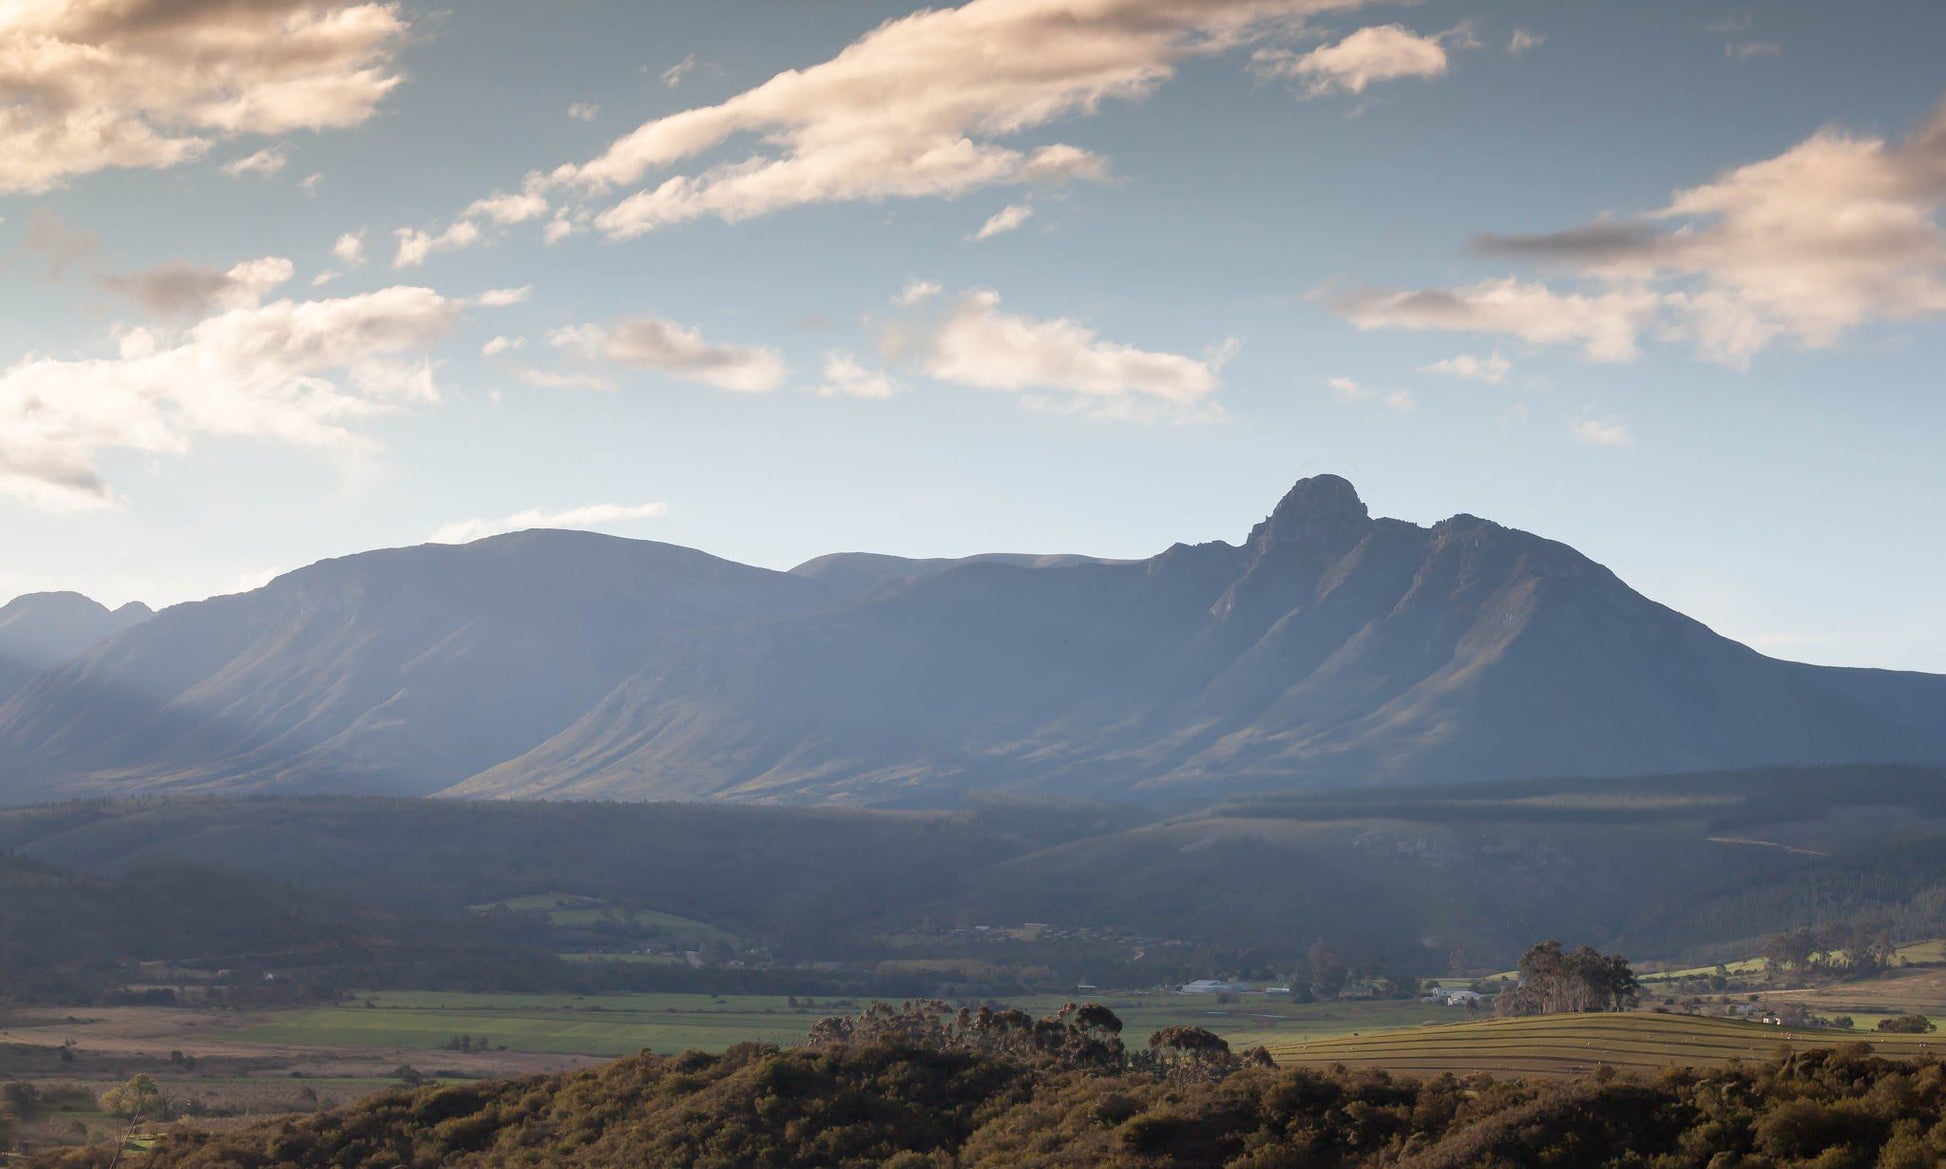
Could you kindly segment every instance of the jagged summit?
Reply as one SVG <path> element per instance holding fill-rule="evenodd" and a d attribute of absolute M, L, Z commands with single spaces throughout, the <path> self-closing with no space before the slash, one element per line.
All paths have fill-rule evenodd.
<path fill-rule="evenodd" d="M 1282 545 L 1342 545 L 1363 535 L 1373 522 L 1366 506 L 1351 483 L 1338 475 L 1324 474 L 1299 480 L 1282 499 L 1267 519 L 1252 529 L 1248 544 L 1260 552 Z"/>

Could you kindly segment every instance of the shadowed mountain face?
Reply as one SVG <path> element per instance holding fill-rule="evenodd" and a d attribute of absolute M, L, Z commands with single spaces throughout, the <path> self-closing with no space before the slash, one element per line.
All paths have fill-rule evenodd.
<path fill-rule="evenodd" d="M 16 763 L 11 795 L 186 786 L 249 790 L 371 790 L 487 797 L 726 798 L 919 806 L 953 804 L 975 787 L 1171 800 L 1310 786 L 1516 777 L 1636 774 L 1779 764 L 1946 761 L 1946 678 L 1810 667 L 1768 659 L 1634 593 L 1611 573 L 1565 546 L 1463 515 L 1428 528 L 1371 517 L 1347 481 L 1324 475 L 1300 482 L 1243 544 L 1180 545 L 1143 562 L 999 556 L 949 562 L 838 555 L 780 575 L 661 545 L 549 532 L 357 556 L 294 573 L 257 592 L 172 609 L 25 689 L 0 710 L 0 749 Z"/>
<path fill-rule="evenodd" d="M 0 608 L 0 703 L 36 674 L 69 661 L 108 638 L 149 618 L 152 614 L 147 606 L 134 602 L 113 611 L 77 593 L 40 593 L 23 596 Z"/>

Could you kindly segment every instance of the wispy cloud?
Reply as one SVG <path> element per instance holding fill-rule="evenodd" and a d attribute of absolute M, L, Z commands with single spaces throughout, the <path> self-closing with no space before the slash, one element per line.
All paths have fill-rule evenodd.
<path fill-rule="evenodd" d="M 987 219 L 973 237 L 977 241 L 982 241 L 1017 229 L 1025 224 L 1034 214 L 1034 208 L 1028 203 L 1015 203 L 1005 207 Z"/>
<path fill-rule="evenodd" d="M 984 187 L 1055 183 L 1105 177 L 1108 160 L 1065 142 L 1017 148 L 1001 141 L 1070 116 L 1090 114 L 1110 100 L 1139 100 L 1172 76 L 1178 61 L 1223 52 L 1311 14 L 1357 7 L 1363 0 L 1126 0 L 1079 7 L 1062 0 L 972 0 L 958 7 L 929 9 L 888 21 L 825 62 L 785 72 L 720 104 L 694 108 L 645 123 L 586 163 L 558 168 L 550 182 L 592 201 L 750 134 L 771 148 L 637 188 L 592 216 L 595 227 L 612 238 L 629 238 L 706 216 L 735 222 L 806 204 L 963 194 Z"/>
<path fill-rule="evenodd" d="M 1571 424 L 1571 433 L 1575 439 L 1583 444 L 1614 448 L 1632 445 L 1634 440 L 1632 430 L 1625 421 L 1611 417 L 1592 417 L 1577 420 Z"/>
<path fill-rule="evenodd" d="M 127 296 L 156 316 L 171 318 L 200 318 L 214 311 L 256 306 L 274 289 L 292 280 L 295 269 L 291 261 L 281 257 L 267 257 L 240 263 L 226 270 L 204 268 L 180 261 L 167 263 L 126 276 L 109 275 L 99 278 L 102 286 Z"/>
<path fill-rule="evenodd" d="M 1199 405 L 1220 387 L 1219 370 L 1235 347 L 1229 342 L 1205 359 L 1143 349 L 1103 339 L 1081 323 L 1067 318 L 1038 319 L 1002 311 L 997 292 L 977 290 L 943 301 L 932 295 L 917 303 L 924 307 L 916 316 L 890 324 L 882 335 L 882 347 L 897 360 L 910 361 L 929 377 L 963 386 L 1004 391 L 1055 391 L 1084 400 L 1139 399 L 1179 407 Z"/>
<path fill-rule="evenodd" d="M 1336 399 L 1342 402 L 1371 403 L 1381 404 L 1396 413 L 1410 413 L 1417 410 L 1417 401 L 1408 390 L 1384 390 L 1371 387 L 1344 376 L 1336 376 L 1327 379 L 1327 385 Z"/>
<path fill-rule="evenodd" d="M 768 347 L 706 343 L 699 331 L 656 317 L 639 317 L 602 325 L 590 324 L 559 329 L 548 336 L 551 345 L 590 360 L 623 367 L 652 370 L 685 380 L 742 393 L 764 393 L 779 388 L 787 372 L 782 356 Z"/>
<path fill-rule="evenodd" d="M 283 145 L 266 148 L 224 164 L 220 169 L 225 174 L 231 177 L 241 177 L 249 175 L 266 178 L 279 174 L 288 164 L 288 151 Z"/>
<path fill-rule="evenodd" d="M 1361 28 L 1339 41 L 1299 54 L 1284 50 L 1258 50 L 1253 59 L 1253 67 L 1260 76 L 1302 81 L 1314 97 L 1332 93 L 1362 93 L 1375 83 L 1406 78 L 1428 79 L 1444 75 L 1450 68 L 1450 58 L 1440 38 L 1421 35 L 1399 24 Z"/>
<path fill-rule="evenodd" d="M 1631 361 L 1639 355 L 1638 335 L 1654 318 L 1661 300 L 1655 294 L 1625 287 L 1590 294 L 1557 292 L 1542 284 L 1507 278 L 1451 289 L 1398 290 L 1360 289 L 1339 292 L 1326 299 L 1331 309 L 1361 329 L 1394 328 L 1455 331 L 1507 335 L 1538 344 L 1568 344 L 1580 346 L 1589 358 L 1599 361 Z"/>
<path fill-rule="evenodd" d="M 1502 383 L 1513 367 L 1511 362 L 1496 350 L 1485 358 L 1470 354 L 1462 354 L 1421 367 L 1423 371 L 1496 385 Z"/>
<path fill-rule="evenodd" d="M 896 395 L 901 387 L 884 371 L 867 367 L 852 354 L 840 351 L 833 351 L 827 354 L 823 369 L 823 381 L 811 391 L 822 397 L 842 397 L 872 399 L 886 399 Z"/>
<path fill-rule="evenodd" d="M 534 508 L 499 517 L 469 519 L 443 525 L 432 534 L 429 542 L 448 544 L 465 543 L 500 534 L 539 528 L 594 529 L 665 516 L 669 509 L 665 503 L 652 502 L 632 505 L 598 504 L 555 510 Z"/>

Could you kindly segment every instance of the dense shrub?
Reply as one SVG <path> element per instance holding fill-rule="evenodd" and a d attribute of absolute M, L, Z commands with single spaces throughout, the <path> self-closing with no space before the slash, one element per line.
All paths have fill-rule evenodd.
<path fill-rule="evenodd" d="M 1487 1076 L 1414 1078 L 1370 1070 L 1277 1069 L 1239 1058 L 1195 1077 L 1139 1052 L 1115 1062 L 1044 1030 L 1042 1042 L 1017 1043 L 1019 1023 L 963 1019 L 911 1004 L 852 1021 L 848 1037 L 835 1022 L 816 1046 L 790 1050 L 746 1044 L 721 1055 L 640 1056 L 580 1074 L 393 1092 L 349 1109 L 223 1134 L 184 1132 L 163 1139 L 148 1163 L 158 1169 L 268 1169 L 272 1166 L 408 1167 L 463 1166 L 955 1167 L 1157 1166 L 1314 1167 L 1337 1169 L 1898 1169 L 1946 1164 L 1946 1064 L 1881 1060 L 1867 1045 L 1793 1055 L 1762 1065 L 1672 1070 L 1654 1079 L 1602 1074 L 1572 1080 L 1495 1082 Z M 1077 1009 L 1055 1017 L 1074 1029 L 1111 1037 L 1107 1017 Z"/>

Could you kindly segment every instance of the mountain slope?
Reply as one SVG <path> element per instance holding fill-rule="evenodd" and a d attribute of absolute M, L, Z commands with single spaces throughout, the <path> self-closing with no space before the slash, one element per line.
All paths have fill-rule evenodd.
<path fill-rule="evenodd" d="M 0 703 L 22 686 L 34 675 L 68 661 L 110 637 L 149 618 L 152 614 L 147 606 L 133 602 L 114 611 L 78 593 L 37 593 L 20 597 L 0 608 Z"/>
<path fill-rule="evenodd" d="M 536 744 L 568 724 L 639 665 L 651 641 L 664 630 L 785 612 L 815 601 L 811 587 L 786 575 L 738 565 L 687 549 L 583 533 L 536 531 L 498 537 L 462 547 L 435 545 L 370 553 L 313 565 L 252 592 L 171 608 L 59 671 L 42 676 L 0 708 L 0 745 L 13 766 L 0 774 L 16 799 L 65 792 L 185 788 L 428 794 Z"/>
<path fill-rule="evenodd" d="M 1243 545 L 1180 546 L 1140 563 L 972 564 L 881 586 L 856 604 L 778 622 L 669 638 L 653 660 L 558 737 L 453 789 L 453 795 L 843 800 L 882 804 L 935 803 L 969 787 L 1003 786 L 1111 797 L 1196 798 L 1294 785 L 1645 773 L 1797 763 L 1946 760 L 1946 700 L 1936 679 L 1825 670 L 1767 659 L 1644 597 L 1569 547 L 1463 515 L 1429 528 L 1371 518 L 1348 482 L 1328 475 L 1300 483 Z"/>
<path fill-rule="evenodd" d="M 27 685 L 0 707 L 0 799 L 139 790 L 353 791 L 491 797 L 734 799 L 940 807 L 983 787 L 1122 799 L 1206 801 L 1241 792 L 1388 782 L 1645 774 L 1786 764 L 1946 762 L 1946 677 L 1812 667 L 1765 658 L 1644 597 L 1570 547 L 1463 514 L 1427 528 L 1371 516 L 1347 481 L 1323 475 L 1299 483 L 1243 544 L 1178 545 L 1144 562 L 1002 555 L 934 562 L 845 554 L 777 574 L 665 545 L 554 531 L 374 553 L 313 565 L 252 593 L 173 608 Z"/>

